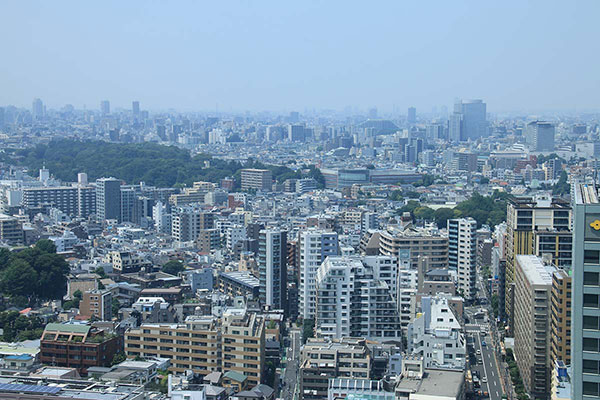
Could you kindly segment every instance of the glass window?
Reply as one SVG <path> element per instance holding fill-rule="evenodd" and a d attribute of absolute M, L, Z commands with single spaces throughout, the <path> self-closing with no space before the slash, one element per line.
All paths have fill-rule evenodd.
<path fill-rule="evenodd" d="M 584 359 L 583 362 L 583 372 L 589 374 L 596 374 L 596 376 L 599 372 L 599 368 L 598 361 L 596 360 L 588 360 Z"/>
<path fill-rule="evenodd" d="M 600 262 L 600 250 L 584 250 L 584 263 L 593 264 L 599 264 Z"/>
<path fill-rule="evenodd" d="M 595 338 L 583 338 L 583 350 L 586 351 L 597 352 L 598 350 L 599 340 Z"/>
<path fill-rule="evenodd" d="M 594 382 L 583 381 L 583 394 L 589 396 L 598 396 L 599 394 L 598 387 L 598 383 Z"/>
<path fill-rule="evenodd" d="M 584 271 L 584 285 L 594 286 L 598 286 L 599 284 L 599 273 L 595 272 L 592 272 Z"/>
<path fill-rule="evenodd" d="M 599 330 L 598 329 L 598 317 L 594 316 L 583 316 L 583 329 Z"/>
<path fill-rule="evenodd" d="M 584 307 L 598 308 L 598 295 L 596 294 L 585 294 L 584 293 L 583 298 Z"/>

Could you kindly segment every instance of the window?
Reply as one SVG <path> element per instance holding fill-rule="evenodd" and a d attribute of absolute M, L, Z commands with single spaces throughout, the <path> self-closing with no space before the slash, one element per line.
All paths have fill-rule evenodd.
<path fill-rule="evenodd" d="M 600 264 L 600 250 L 584 250 L 584 263 L 589 264 Z"/>
<path fill-rule="evenodd" d="M 583 350 L 586 351 L 597 352 L 598 350 L 599 340 L 595 338 L 583 338 Z"/>
<path fill-rule="evenodd" d="M 600 371 L 599 366 L 598 360 L 588 360 L 584 359 L 583 362 L 583 372 L 589 374 L 594 374 L 598 375 Z"/>
<path fill-rule="evenodd" d="M 584 285 L 593 286 L 598 286 L 599 284 L 599 273 L 597 272 L 591 272 L 585 271 L 584 274 Z"/>
<path fill-rule="evenodd" d="M 583 298 L 584 307 L 598 308 L 598 295 L 596 294 L 585 294 L 584 293 Z"/>
<path fill-rule="evenodd" d="M 596 316 L 583 316 L 583 329 L 598 330 L 598 317 Z"/>
<path fill-rule="evenodd" d="M 583 381 L 583 395 L 592 396 L 598 396 L 599 392 L 598 383 L 594 382 Z"/>

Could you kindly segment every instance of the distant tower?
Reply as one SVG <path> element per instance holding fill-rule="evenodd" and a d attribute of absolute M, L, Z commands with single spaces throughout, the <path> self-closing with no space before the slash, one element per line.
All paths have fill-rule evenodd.
<path fill-rule="evenodd" d="M 50 178 L 50 174 L 48 169 L 44 168 L 46 167 L 44 165 L 39 171 L 39 180 L 45 185 L 47 184 Z"/>
<path fill-rule="evenodd" d="M 104 100 L 100 102 L 100 107 L 102 115 L 106 115 L 110 114 L 110 103 L 108 100 Z"/>
<path fill-rule="evenodd" d="M 132 104 L 132 111 L 134 116 L 138 116 L 140 112 L 139 101 L 133 101 Z"/>
<path fill-rule="evenodd" d="M 80 172 L 82 173 L 78 173 L 78 184 L 81 186 L 87 186 L 88 184 L 88 178 L 87 173 Z"/>
<path fill-rule="evenodd" d="M 39 119 L 43 117 L 44 115 L 44 106 L 42 101 L 38 98 L 37 98 L 33 100 L 32 107 L 32 114 L 34 119 Z"/>
<path fill-rule="evenodd" d="M 407 119 L 407 123 L 410 124 L 415 124 L 416 122 L 416 108 L 414 107 L 410 107 L 408 108 Z"/>
<path fill-rule="evenodd" d="M 470 139 L 475 141 L 479 138 L 487 136 L 486 104 L 481 100 L 464 100 L 466 101 L 458 100 L 454 106 L 454 114 L 460 114 L 462 118 L 462 134 L 461 140 L 466 141 Z"/>
<path fill-rule="evenodd" d="M 96 181 L 96 209 L 98 221 L 103 221 L 107 219 L 120 219 L 121 213 L 121 181 L 114 178 L 101 178 Z"/>

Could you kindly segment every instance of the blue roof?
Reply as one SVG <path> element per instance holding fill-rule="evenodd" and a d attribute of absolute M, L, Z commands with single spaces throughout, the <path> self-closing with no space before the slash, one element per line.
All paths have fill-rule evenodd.
<path fill-rule="evenodd" d="M 25 361 L 26 360 L 31 360 L 33 357 L 31 355 L 27 354 L 22 354 L 20 355 L 8 355 L 4 357 L 7 360 L 21 360 Z"/>
<path fill-rule="evenodd" d="M 55 394 L 59 393 L 62 389 L 60 387 L 48 386 L 27 385 L 19 384 L 0 384 L 0 392 L 7 392 L 30 393 L 36 393 Z"/>

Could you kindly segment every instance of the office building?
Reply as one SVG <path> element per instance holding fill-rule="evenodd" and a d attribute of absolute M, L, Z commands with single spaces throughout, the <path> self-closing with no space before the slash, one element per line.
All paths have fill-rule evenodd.
<path fill-rule="evenodd" d="M 43 103 L 41 99 L 37 98 L 33 100 L 32 107 L 32 115 L 34 120 L 40 119 L 44 117 L 45 112 Z"/>
<path fill-rule="evenodd" d="M 555 129 L 554 125 L 548 122 L 534 121 L 527 124 L 526 131 L 526 140 L 530 150 L 543 152 L 544 151 L 553 151 L 555 144 Z"/>
<path fill-rule="evenodd" d="M 506 246 L 505 251 L 506 261 L 504 294 L 505 298 L 505 312 L 509 328 L 509 335 L 512 335 L 513 301 L 514 297 L 513 288 L 515 280 L 515 259 L 517 255 L 536 255 L 541 257 L 545 251 L 545 246 L 539 246 L 536 250 L 535 232 L 569 232 L 571 225 L 571 208 L 569 203 L 559 198 L 550 198 L 544 195 L 533 197 L 509 199 L 507 206 Z M 563 245 L 568 246 L 568 243 L 559 243 L 559 247 Z M 552 249 L 547 251 L 551 253 Z"/>
<path fill-rule="evenodd" d="M 486 104 L 481 100 L 466 100 L 456 102 L 454 106 L 454 113 L 460 115 L 461 121 L 461 129 L 460 140 L 463 141 L 471 140 L 473 141 L 487 136 Z"/>
<path fill-rule="evenodd" d="M 292 124 L 291 123 L 288 127 L 288 140 L 292 142 L 304 142 L 306 138 L 306 134 L 304 125 Z"/>
<path fill-rule="evenodd" d="M 574 228 L 573 241 L 574 249 L 573 258 L 572 291 L 572 378 L 571 382 L 573 399 L 581 399 L 585 400 L 600 399 L 600 320 L 599 294 L 600 290 L 600 203 L 597 189 L 594 185 L 576 184 L 574 189 Z"/>
<path fill-rule="evenodd" d="M 241 186 L 242 190 L 257 189 L 255 190 L 271 191 L 273 182 L 271 171 L 266 169 L 241 169 Z"/>
<path fill-rule="evenodd" d="M 260 231 L 259 236 L 258 264 L 260 287 L 259 296 L 261 303 L 275 309 L 283 310 L 287 311 L 287 231 L 266 229 Z"/>
<path fill-rule="evenodd" d="M 463 118 L 462 114 L 458 113 L 454 113 L 450 115 L 449 120 L 448 133 L 449 131 L 449 141 L 455 143 L 459 143 L 457 142 L 463 141 L 463 135 L 462 137 L 463 132 L 462 128 Z"/>
<path fill-rule="evenodd" d="M 322 262 L 329 256 L 334 256 L 339 254 L 338 233 L 317 229 L 308 229 L 299 233 L 298 241 L 299 267 L 300 274 L 299 287 L 299 313 L 304 319 L 314 318 L 316 311 L 316 286 L 317 272 Z"/>
<path fill-rule="evenodd" d="M 453 153 L 452 165 L 452 169 L 457 171 L 474 172 L 478 171 L 477 154 L 463 151 Z"/>
<path fill-rule="evenodd" d="M 551 365 L 555 365 L 559 360 L 567 365 L 571 365 L 571 336 L 572 308 L 572 279 L 568 271 L 563 269 L 556 269 L 552 276 L 551 303 L 551 348 L 550 359 Z"/>
<path fill-rule="evenodd" d="M 139 101 L 133 101 L 132 104 L 132 111 L 133 115 L 137 117 L 140 113 L 140 105 Z"/>
<path fill-rule="evenodd" d="M 465 299 L 473 299 L 476 294 L 476 265 L 477 243 L 476 235 L 477 223 L 474 219 L 470 218 L 453 219 L 447 220 L 448 236 L 448 269 L 457 271 L 458 283 L 458 289 L 462 294 Z"/>
<path fill-rule="evenodd" d="M 551 364 L 550 359 L 551 337 L 551 304 L 552 276 L 556 270 L 554 266 L 544 264 L 540 258 L 534 255 L 516 255 L 515 266 L 515 295 L 514 314 L 514 353 L 526 391 L 534 398 L 546 398 L 550 388 Z"/>
<path fill-rule="evenodd" d="M 103 116 L 110 114 L 110 102 L 107 100 L 103 100 L 100 104 L 100 109 Z"/>
<path fill-rule="evenodd" d="M 416 123 L 416 108 L 414 107 L 410 107 L 408 108 L 407 117 L 407 122 L 410 126 L 411 125 Z"/>
<path fill-rule="evenodd" d="M 113 220 L 119 220 L 121 217 L 121 181 L 114 178 L 102 178 L 97 180 L 96 181 L 96 216 L 98 221 Z"/>

